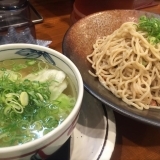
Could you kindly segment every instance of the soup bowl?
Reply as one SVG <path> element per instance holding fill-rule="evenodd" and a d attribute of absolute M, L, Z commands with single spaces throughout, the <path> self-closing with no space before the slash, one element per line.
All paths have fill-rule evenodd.
<path fill-rule="evenodd" d="M 53 65 L 57 67 L 61 70 L 65 72 L 71 80 L 71 82 L 73 85 L 76 91 L 76 100 L 75 104 L 73 108 L 65 120 L 59 125 L 54 129 L 40 138 L 28 142 L 20 145 L 5 147 L 1 147 L 0 150 L 0 160 L 27 160 L 46 159 L 52 154 L 60 148 L 67 140 L 70 136 L 76 124 L 78 119 L 81 106 L 81 104 L 83 97 L 83 83 L 81 75 L 79 71 L 75 65 L 65 56 L 57 51 L 54 50 L 49 48 L 36 45 L 28 44 L 8 44 L 6 45 L 1 45 L 0 48 L 0 61 L 6 60 L 7 59 L 28 58 L 39 59 L 44 60 Z"/>

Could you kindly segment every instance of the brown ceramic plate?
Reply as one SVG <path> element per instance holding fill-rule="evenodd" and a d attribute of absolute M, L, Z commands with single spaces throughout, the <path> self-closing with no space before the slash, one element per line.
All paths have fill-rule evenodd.
<path fill-rule="evenodd" d="M 68 57 L 73 61 L 80 71 L 83 79 L 85 87 L 90 93 L 101 101 L 105 104 L 113 109 L 118 112 L 122 114 L 143 122 L 153 125 L 160 126 L 160 110 L 153 109 L 141 111 L 133 107 L 129 106 L 120 99 L 114 96 L 111 92 L 106 89 L 99 83 L 98 79 L 91 76 L 88 72 L 89 69 L 91 69 L 91 64 L 86 60 L 86 56 L 92 52 L 92 46 L 95 42 L 97 38 L 106 35 L 110 34 L 116 29 L 123 23 L 127 21 L 137 21 L 141 15 L 151 16 L 153 15 L 160 18 L 160 16 L 152 13 L 134 10 L 109 10 L 106 11 L 95 13 L 85 17 L 74 24 L 66 33 L 63 40 L 62 50 L 64 54 Z"/>

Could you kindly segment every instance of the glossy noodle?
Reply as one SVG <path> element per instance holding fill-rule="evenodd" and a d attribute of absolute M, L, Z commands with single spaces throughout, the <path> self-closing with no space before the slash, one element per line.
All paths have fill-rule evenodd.
<path fill-rule="evenodd" d="M 121 25 L 121 27 L 114 31 L 111 35 L 105 36 L 103 38 L 99 38 L 93 46 L 94 49 L 93 53 L 87 56 L 88 61 L 92 64 L 92 68 L 93 68 L 95 72 L 89 71 L 91 75 L 97 77 L 102 85 L 109 90 L 116 96 L 121 99 L 129 105 L 133 106 L 141 110 L 145 109 L 154 108 L 160 109 L 160 45 L 158 44 L 154 45 L 148 42 L 146 33 L 141 31 L 137 31 L 137 24 L 134 22 L 126 22 Z"/>

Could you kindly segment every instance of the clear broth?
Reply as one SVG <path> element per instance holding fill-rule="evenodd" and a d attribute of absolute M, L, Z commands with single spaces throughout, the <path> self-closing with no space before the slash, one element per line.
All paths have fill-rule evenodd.
<path fill-rule="evenodd" d="M 3 110 L 4 110 L 3 104 L 0 104 L 0 114 L 1 112 L 0 119 L 0 147 L 5 147 L 17 145 L 20 145 L 27 142 L 32 141 L 36 139 L 41 137 L 51 131 L 63 122 L 68 115 L 69 115 L 72 110 L 74 106 L 68 108 L 64 106 L 60 108 L 55 105 L 56 106 L 52 107 L 49 104 L 48 107 L 40 107 L 42 108 L 35 107 L 34 109 L 25 107 L 25 112 L 21 114 L 15 113 L 11 117 L 3 114 Z M 55 69 L 60 70 L 60 69 L 52 65 L 47 63 L 40 60 L 36 60 L 36 63 L 30 66 L 24 67 L 25 68 L 21 67 L 26 65 L 26 61 L 30 61 L 30 59 L 14 59 L 12 60 L 8 60 L 0 62 L 0 70 L 4 70 L 6 69 L 13 70 L 20 73 L 23 77 L 31 73 L 36 72 L 37 72 L 39 67 L 38 66 L 38 65 L 42 66 L 39 68 L 45 68 L 46 66 L 50 69 Z M 67 76 L 68 87 L 62 92 L 68 96 L 73 97 L 74 100 L 76 100 L 76 90 L 69 77 Z"/>

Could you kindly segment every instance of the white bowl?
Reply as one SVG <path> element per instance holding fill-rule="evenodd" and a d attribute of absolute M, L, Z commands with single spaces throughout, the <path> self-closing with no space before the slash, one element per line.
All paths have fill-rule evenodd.
<path fill-rule="evenodd" d="M 0 160 L 31 160 L 32 158 L 41 157 L 41 159 L 45 159 L 50 155 L 60 148 L 66 141 L 70 136 L 77 122 L 79 115 L 81 104 L 83 97 L 83 83 L 81 75 L 79 71 L 76 66 L 72 63 L 72 61 L 62 54 L 54 50 L 49 48 L 36 45 L 28 44 L 8 44 L 6 45 L 1 45 L 0 48 L 0 61 L 7 59 L 18 58 L 41 58 L 45 59 L 54 65 L 54 64 L 65 72 L 70 78 L 75 86 L 77 93 L 77 98 L 76 103 L 73 109 L 67 118 L 56 128 L 42 137 L 33 141 L 29 142 L 26 143 L 21 145 L 8 147 L 0 148 Z"/>

